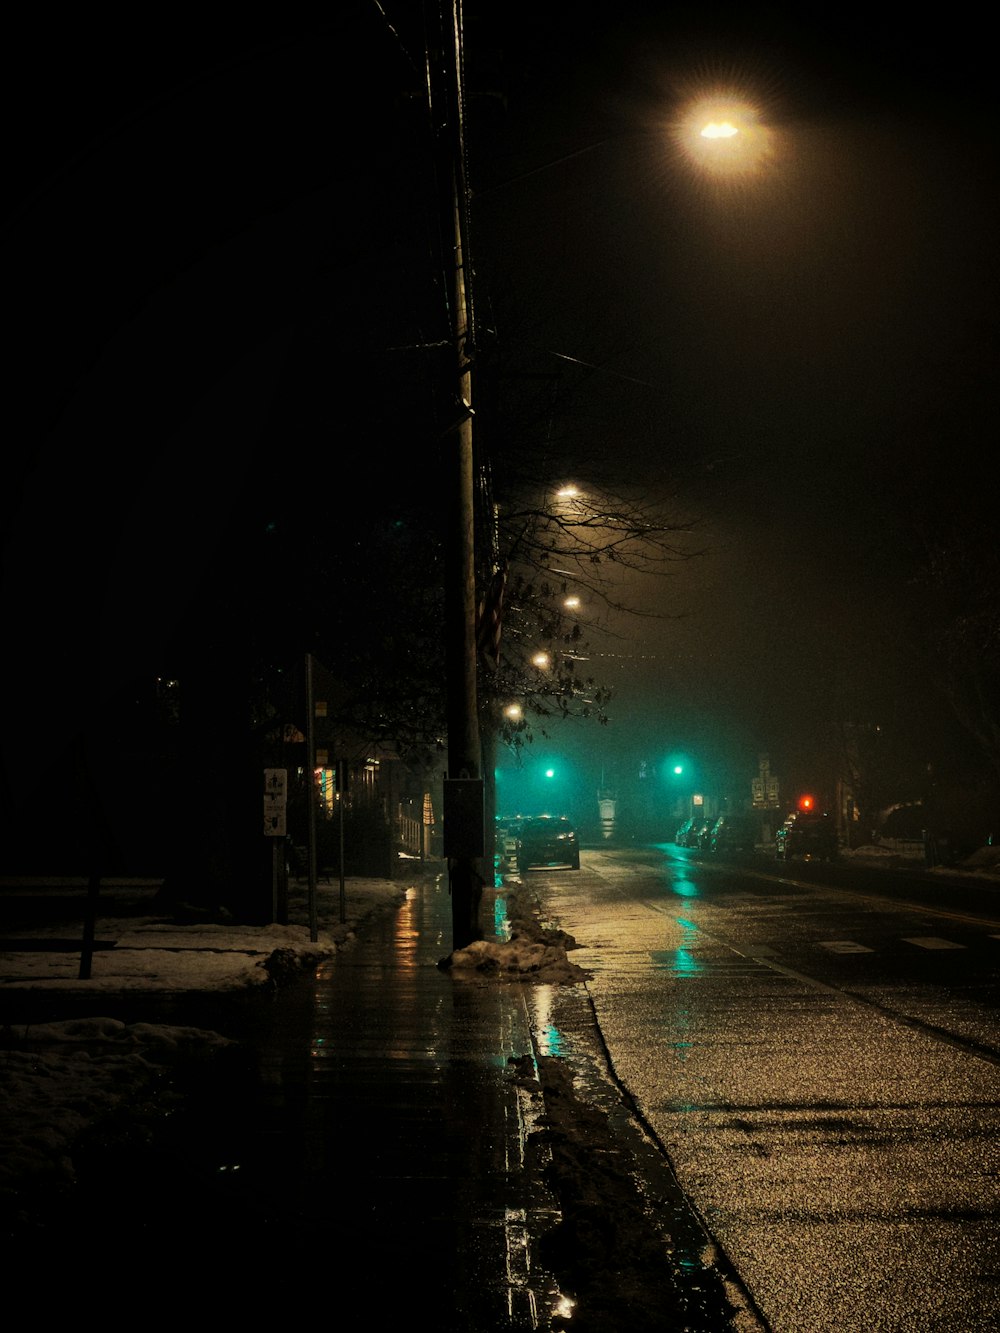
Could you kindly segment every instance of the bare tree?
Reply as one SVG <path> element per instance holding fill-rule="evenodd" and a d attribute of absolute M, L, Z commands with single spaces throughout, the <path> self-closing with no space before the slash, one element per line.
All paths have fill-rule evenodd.
<path fill-rule="evenodd" d="M 996 776 L 1000 778 L 1000 561 L 994 531 L 988 522 L 977 522 L 969 511 L 963 524 L 939 531 L 928 541 L 917 584 L 921 601 L 918 629 L 919 638 L 940 690 L 960 724 L 974 740 Z"/>

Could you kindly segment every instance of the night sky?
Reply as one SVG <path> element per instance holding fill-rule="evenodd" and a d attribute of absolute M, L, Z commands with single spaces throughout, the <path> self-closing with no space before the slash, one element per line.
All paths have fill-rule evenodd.
<path fill-rule="evenodd" d="M 680 746 L 748 780 L 763 749 L 806 779 L 817 696 L 852 681 L 936 745 L 942 710 L 899 645 L 915 523 L 937 507 L 948 522 L 993 486 L 997 268 L 993 43 L 968 17 L 893 7 L 655 6 L 621 3 L 597 21 L 563 5 L 466 5 L 474 255 L 479 313 L 510 357 L 560 380 L 563 438 L 580 456 L 615 456 L 631 481 L 672 494 L 694 558 L 667 580 L 639 581 L 629 595 L 664 619 L 635 621 L 599 660 L 620 697 L 598 745 L 610 759 Z M 398 350 L 444 335 L 426 187 L 412 149 L 422 90 L 419 5 L 346 1 L 325 24 L 222 23 L 62 18 L 56 31 L 24 15 L 9 47 L 5 320 L 8 329 L 4 584 L 7 812 L 39 797 L 96 699 L 165 661 L 191 598 L 206 597 L 205 574 L 241 557 L 226 545 L 240 514 L 279 487 L 289 507 L 306 506 L 321 454 L 328 511 L 363 494 L 375 505 L 379 478 L 414 461 L 383 403 L 430 373 Z M 713 187 L 680 159 L 665 130 L 687 97 L 705 85 L 733 87 L 758 105 L 774 136 L 768 171 L 734 188 Z M 568 751 L 597 753 L 590 735 L 563 738 Z"/>

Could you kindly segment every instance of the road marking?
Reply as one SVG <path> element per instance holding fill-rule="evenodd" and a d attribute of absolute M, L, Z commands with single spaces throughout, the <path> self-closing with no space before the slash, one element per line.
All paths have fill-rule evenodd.
<path fill-rule="evenodd" d="M 934 950 L 963 949 L 967 946 L 937 937 L 902 937 L 904 941 L 925 949 Z"/>
<path fill-rule="evenodd" d="M 843 954 L 862 953 L 874 953 L 873 949 L 850 940 L 819 941 L 821 947 L 833 953 Z"/>

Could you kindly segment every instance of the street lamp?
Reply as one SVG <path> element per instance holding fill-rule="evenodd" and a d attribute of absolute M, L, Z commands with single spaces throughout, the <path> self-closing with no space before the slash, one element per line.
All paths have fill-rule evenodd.
<path fill-rule="evenodd" d="M 671 126 L 671 135 L 686 159 L 702 171 L 716 178 L 742 178 L 761 173 L 774 153 L 774 134 L 762 120 L 759 109 L 738 93 L 722 90 L 691 100 Z"/>
<path fill-rule="evenodd" d="M 676 142 L 688 159 L 713 175 L 746 175 L 767 158 L 771 138 L 747 100 L 718 95 L 692 102 L 671 128 Z M 553 535 L 545 534 L 549 541 L 545 562 L 555 556 L 567 564 L 577 563 L 576 581 L 585 588 L 594 586 L 588 574 L 582 576 L 605 534 L 620 554 L 624 542 L 647 539 L 644 528 L 636 539 L 614 510 L 595 503 L 595 491 L 585 492 L 574 482 L 566 481 L 546 489 L 539 502 L 544 506 L 539 523 L 551 522 Z M 476 193 L 479 198 L 557 165 L 550 162 Z M 553 656 L 541 650 L 530 656 L 530 663 L 541 673 L 553 668 Z M 577 654 L 557 649 L 566 680 L 576 660 L 584 660 Z M 566 594 L 562 600 L 562 610 L 574 614 L 581 609 L 580 597 Z M 568 161 L 602 146 L 596 142 L 558 160 Z M 666 158 L 661 125 L 656 148 L 661 162 Z M 675 774 L 675 786 L 694 782 L 680 771 Z M 504 716 L 508 723 L 516 720 L 505 709 Z M 549 566 L 551 574 L 569 573 Z M 606 493 L 597 492 L 598 501 L 606 498 Z"/>

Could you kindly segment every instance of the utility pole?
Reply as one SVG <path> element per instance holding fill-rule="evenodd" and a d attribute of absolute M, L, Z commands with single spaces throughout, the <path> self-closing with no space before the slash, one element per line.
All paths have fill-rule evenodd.
<path fill-rule="evenodd" d="M 472 360 L 474 337 L 471 294 L 464 126 L 464 96 L 461 0 L 442 0 L 442 66 L 445 72 L 447 153 L 441 159 L 447 163 L 454 262 L 452 277 L 452 332 L 456 357 L 456 407 L 458 422 L 446 437 L 446 673 L 448 740 L 448 777 L 445 784 L 444 849 L 448 861 L 452 902 L 453 949 L 460 949 L 482 936 L 479 916 L 483 879 L 480 868 L 484 849 L 484 814 L 477 681 Z"/>

